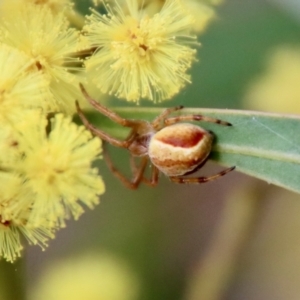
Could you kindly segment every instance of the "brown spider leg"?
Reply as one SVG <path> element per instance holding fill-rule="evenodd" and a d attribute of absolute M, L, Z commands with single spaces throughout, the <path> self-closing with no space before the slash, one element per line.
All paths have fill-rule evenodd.
<path fill-rule="evenodd" d="M 136 125 L 137 121 L 123 118 L 114 112 L 100 104 L 100 103 L 90 97 L 83 85 L 80 82 L 80 88 L 84 96 L 88 101 L 95 109 L 103 114 L 113 121 L 123 126 L 127 127 L 131 127 L 135 125 Z"/>
<path fill-rule="evenodd" d="M 152 187 L 156 185 L 158 183 L 158 179 L 159 171 L 157 167 L 155 167 L 152 163 L 151 175 L 150 179 L 149 179 L 144 176 L 143 175 L 142 181 L 147 185 Z M 131 155 L 130 158 L 130 163 L 131 169 L 133 173 L 137 172 L 137 167 L 134 160 L 134 156 Z"/>
<path fill-rule="evenodd" d="M 194 178 L 184 177 L 170 177 L 170 180 L 176 183 L 184 184 L 189 183 L 203 183 L 211 181 L 223 176 L 235 169 L 235 166 L 228 168 L 220 172 L 215 175 L 210 176 L 206 177 L 198 177 Z"/>
<path fill-rule="evenodd" d="M 170 125 L 178 122 L 185 121 L 202 121 L 214 123 L 226 126 L 232 126 L 232 124 L 228 122 L 220 120 L 221 119 L 212 118 L 201 115 L 185 115 L 181 116 L 171 117 L 164 120 L 165 125 Z"/>
<path fill-rule="evenodd" d="M 158 183 L 158 179 L 159 171 L 157 167 L 153 165 L 152 164 L 151 177 L 151 178 L 148 184 L 148 185 L 153 186 L 154 186 Z"/>
<path fill-rule="evenodd" d="M 131 180 L 126 178 L 123 174 L 120 173 L 113 164 L 111 159 L 107 151 L 105 145 L 103 148 L 103 156 L 106 162 L 108 167 L 110 170 L 114 175 L 116 177 L 127 187 L 131 189 L 136 189 L 139 185 L 141 182 L 147 165 L 148 159 L 148 157 L 143 157 L 140 165 L 133 174 L 133 178 Z"/>
<path fill-rule="evenodd" d="M 152 123 L 151 123 L 154 128 L 157 129 L 161 127 L 160 124 L 169 114 L 175 111 L 176 111 L 180 110 L 184 108 L 183 106 L 178 106 L 174 107 L 165 109 L 162 113 L 153 120 Z"/>
<path fill-rule="evenodd" d="M 136 164 L 135 157 L 136 156 L 130 155 L 130 159 L 129 157 L 131 171 L 133 174 L 137 172 L 138 168 Z M 144 179 L 147 180 L 143 175 L 143 181 Z"/>
<path fill-rule="evenodd" d="M 123 141 L 117 139 L 113 137 L 112 137 L 103 131 L 97 128 L 88 121 L 88 120 L 83 113 L 79 105 L 77 100 L 76 103 L 77 112 L 79 116 L 86 128 L 92 132 L 95 135 L 99 137 L 103 140 L 108 142 L 117 147 L 126 148 L 128 148 L 132 142 L 135 136 L 134 134 L 130 136 L 130 137 Z"/>

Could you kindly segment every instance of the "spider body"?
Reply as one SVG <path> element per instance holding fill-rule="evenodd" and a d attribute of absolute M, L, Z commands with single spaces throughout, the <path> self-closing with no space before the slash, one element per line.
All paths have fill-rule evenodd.
<path fill-rule="evenodd" d="M 100 129 L 93 126 L 84 115 L 76 101 L 78 114 L 86 127 L 96 136 L 100 137 L 103 141 L 115 146 L 127 149 L 131 155 L 131 167 L 134 177 L 130 180 L 121 174 L 114 166 L 104 147 L 104 156 L 108 166 L 115 176 L 121 180 L 128 187 L 134 189 L 138 187 L 141 182 L 153 186 L 157 184 L 159 171 L 163 173 L 176 183 L 202 183 L 214 180 L 232 171 L 235 167 L 228 168 L 214 175 L 206 177 L 185 177 L 185 175 L 194 173 L 205 163 L 211 151 L 213 140 L 213 134 L 197 125 L 186 123 L 179 123 L 183 121 L 203 121 L 210 122 L 226 126 L 231 126 L 230 123 L 201 115 L 185 115 L 174 117 L 168 117 L 171 113 L 182 109 L 182 106 L 171 108 L 165 110 L 151 122 L 140 120 L 125 119 L 115 113 L 94 100 L 87 93 L 83 86 L 80 85 L 83 94 L 93 107 L 101 113 L 122 126 L 132 128 L 126 140 L 119 140 L 109 135 Z M 152 165 L 151 174 L 151 178 L 146 178 L 144 174 L 149 160 Z M 141 161 L 139 166 L 135 165 L 134 157 L 141 157 Z"/>
<path fill-rule="evenodd" d="M 138 130 L 136 130 L 135 136 L 134 138 L 128 147 L 129 152 L 134 156 L 139 157 L 146 156 L 148 153 L 148 148 L 150 140 L 152 139 L 155 134 L 155 130 L 154 129 L 149 122 L 145 121 L 144 121 L 139 124 L 139 126 Z"/>

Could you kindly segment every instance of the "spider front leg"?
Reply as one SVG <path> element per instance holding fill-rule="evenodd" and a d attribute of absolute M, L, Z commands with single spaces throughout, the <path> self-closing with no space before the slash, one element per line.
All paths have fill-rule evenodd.
<path fill-rule="evenodd" d="M 131 127 L 136 125 L 136 121 L 128 119 L 123 118 L 111 110 L 106 107 L 102 105 L 98 102 L 92 98 L 91 98 L 82 84 L 80 82 L 80 88 L 84 96 L 88 101 L 95 109 L 101 113 L 106 116 L 113 121 L 123 126 L 127 127 Z"/>
<path fill-rule="evenodd" d="M 78 100 L 74 103 L 76 104 L 77 112 L 79 116 L 86 128 L 92 132 L 95 136 L 97 136 L 103 140 L 117 147 L 126 148 L 128 148 L 132 142 L 134 138 L 134 134 L 129 138 L 123 141 L 115 138 L 109 135 L 103 131 L 97 128 L 92 124 L 91 124 L 85 116 L 79 105 Z"/>
<path fill-rule="evenodd" d="M 183 121 L 203 121 L 207 122 L 214 123 L 226 126 L 232 126 L 232 124 L 228 122 L 220 120 L 220 119 L 213 118 L 201 115 L 182 115 L 184 116 L 179 116 L 167 118 L 164 121 L 164 122 L 166 126 L 177 123 Z"/>
<path fill-rule="evenodd" d="M 175 107 L 165 109 L 159 116 L 157 116 L 152 122 L 152 126 L 157 130 L 161 128 L 161 122 L 171 113 L 175 111 L 176 111 L 180 110 L 184 108 L 183 106 L 177 106 Z"/>
<path fill-rule="evenodd" d="M 235 166 L 228 168 L 214 175 L 206 177 L 197 177 L 193 178 L 187 177 L 170 177 L 170 180 L 176 183 L 184 184 L 189 183 L 203 183 L 215 180 L 221 177 L 234 170 L 235 168 Z"/>

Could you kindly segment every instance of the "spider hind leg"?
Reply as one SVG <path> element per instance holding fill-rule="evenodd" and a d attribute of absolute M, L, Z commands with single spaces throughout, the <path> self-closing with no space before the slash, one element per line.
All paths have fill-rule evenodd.
<path fill-rule="evenodd" d="M 234 170 L 235 168 L 235 166 L 223 170 L 216 174 L 211 176 L 193 177 L 170 177 L 170 180 L 173 182 L 181 184 L 192 183 L 204 183 L 215 180 L 221 177 Z"/>

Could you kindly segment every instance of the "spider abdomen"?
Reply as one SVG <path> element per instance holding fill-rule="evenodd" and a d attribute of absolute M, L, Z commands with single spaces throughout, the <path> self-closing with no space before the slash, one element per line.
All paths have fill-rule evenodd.
<path fill-rule="evenodd" d="M 179 123 L 177 124 L 171 125 L 164 128 L 154 134 L 149 143 L 148 154 L 153 164 L 162 172 L 168 176 L 180 176 L 191 172 L 204 162 L 211 150 L 213 138 L 212 134 L 199 126 L 187 123 Z"/>

